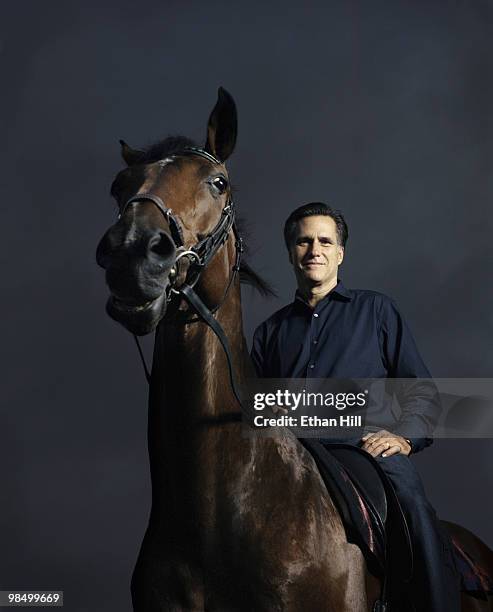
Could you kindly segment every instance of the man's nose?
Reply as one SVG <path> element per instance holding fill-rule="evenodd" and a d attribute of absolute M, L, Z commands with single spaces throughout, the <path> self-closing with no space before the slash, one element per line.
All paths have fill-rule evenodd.
<path fill-rule="evenodd" d="M 319 242 L 315 240 L 311 243 L 310 250 L 311 251 L 309 251 L 312 256 L 319 256 L 321 253 L 321 246 Z"/>

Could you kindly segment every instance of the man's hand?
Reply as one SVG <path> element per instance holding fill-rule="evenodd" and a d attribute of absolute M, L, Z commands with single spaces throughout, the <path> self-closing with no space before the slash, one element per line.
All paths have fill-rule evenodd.
<path fill-rule="evenodd" d="M 286 408 L 277 406 L 272 406 L 271 409 L 272 413 L 276 416 L 283 416 L 288 414 L 288 410 Z"/>
<path fill-rule="evenodd" d="M 377 432 L 366 435 L 362 437 L 363 444 L 362 448 L 374 457 L 380 456 L 387 457 L 397 454 L 409 455 L 412 449 L 410 444 L 402 437 L 384 430 L 382 430 Z"/>

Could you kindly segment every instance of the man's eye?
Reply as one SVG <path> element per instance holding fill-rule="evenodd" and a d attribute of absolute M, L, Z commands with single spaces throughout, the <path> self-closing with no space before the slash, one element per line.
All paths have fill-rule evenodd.
<path fill-rule="evenodd" d="M 225 192 L 227 187 L 227 181 L 222 177 L 215 177 L 211 182 L 211 183 L 221 194 Z"/>

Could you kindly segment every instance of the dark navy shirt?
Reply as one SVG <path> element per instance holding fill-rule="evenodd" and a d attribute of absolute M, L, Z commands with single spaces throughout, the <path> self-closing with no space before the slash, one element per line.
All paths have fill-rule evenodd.
<path fill-rule="evenodd" d="M 293 302 L 276 312 L 259 326 L 254 334 L 251 356 L 258 376 L 271 378 L 373 378 L 428 379 L 432 377 L 420 356 L 411 333 L 393 301 L 388 297 L 375 291 L 347 289 L 340 280 L 335 288 L 313 308 L 307 304 L 297 291 Z M 399 422 L 393 432 L 413 430 L 411 439 L 414 453 L 431 443 L 429 436 L 437 422 L 440 412 L 440 405 L 435 387 L 431 382 L 410 393 L 410 386 L 406 385 L 406 396 L 399 398 L 402 414 Z"/>

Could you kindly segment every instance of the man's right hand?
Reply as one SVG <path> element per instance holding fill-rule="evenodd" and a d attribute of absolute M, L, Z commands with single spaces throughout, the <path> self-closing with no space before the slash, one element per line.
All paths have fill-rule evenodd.
<path fill-rule="evenodd" d="M 385 457 L 389 457 L 396 454 L 402 454 L 407 456 L 411 453 L 412 447 L 405 438 L 384 430 L 380 430 L 380 431 L 366 435 L 362 437 L 363 444 L 362 448 L 374 457 L 380 456 Z"/>

